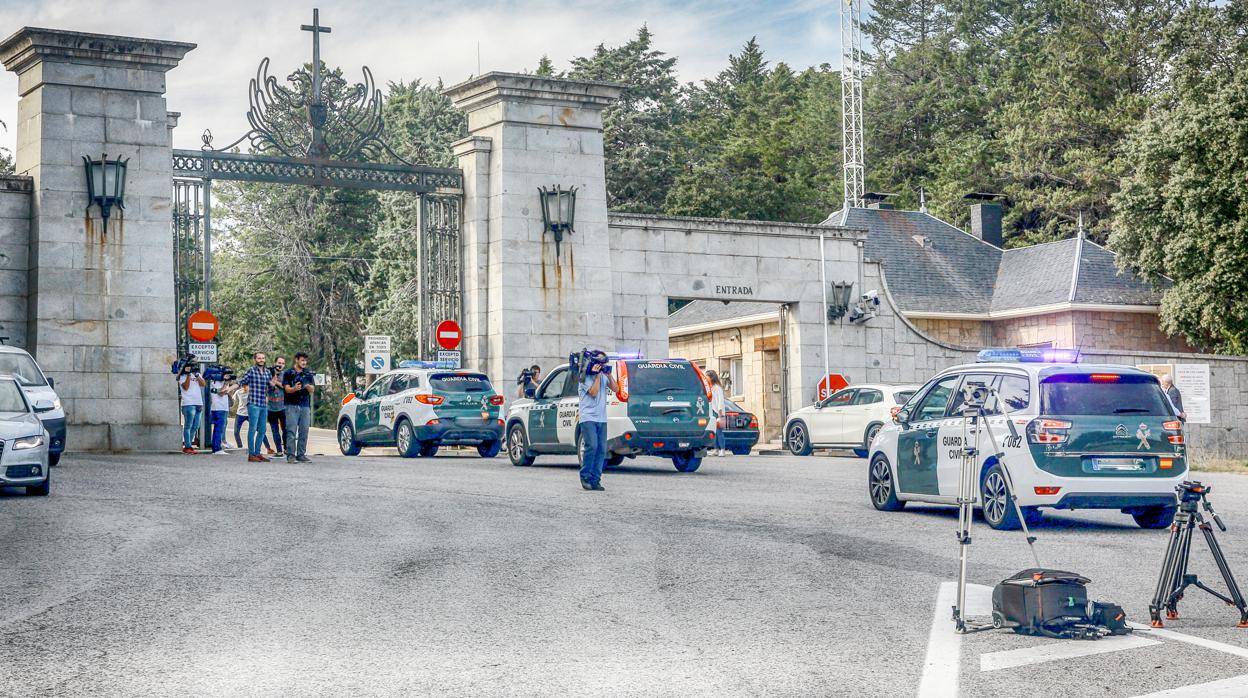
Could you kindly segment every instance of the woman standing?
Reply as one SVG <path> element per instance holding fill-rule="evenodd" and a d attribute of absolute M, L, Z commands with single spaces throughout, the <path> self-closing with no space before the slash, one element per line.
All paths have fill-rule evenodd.
<path fill-rule="evenodd" d="M 714 429 L 715 437 L 714 443 L 715 449 L 712 455 L 719 456 L 725 456 L 729 453 L 725 448 L 723 435 L 725 406 L 725 397 L 721 379 L 716 371 L 707 371 L 707 376 L 711 383 L 711 423 Z"/>

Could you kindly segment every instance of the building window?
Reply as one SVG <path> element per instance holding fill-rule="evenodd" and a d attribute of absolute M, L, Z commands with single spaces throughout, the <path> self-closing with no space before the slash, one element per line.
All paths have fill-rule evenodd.
<path fill-rule="evenodd" d="M 721 372 L 721 378 L 725 394 L 731 396 L 744 396 L 743 363 L 741 356 L 724 358 L 720 360 Z"/>

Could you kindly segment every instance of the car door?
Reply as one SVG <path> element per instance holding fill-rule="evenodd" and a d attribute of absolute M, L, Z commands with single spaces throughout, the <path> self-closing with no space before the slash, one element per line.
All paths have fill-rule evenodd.
<path fill-rule="evenodd" d="M 557 443 L 557 433 L 558 403 L 562 399 L 569 372 L 566 367 L 560 367 L 551 373 L 535 392 L 533 405 L 529 408 L 527 430 L 530 445 L 542 445 L 549 446 Z"/>
<path fill-rule="evenodd" d="M 557 417 L 556 436 L 559 444 L 566 447 L 575 447 L 575 434 L 579 419 L 579 386 L 574 374 L 569 370 L 563 392 L 556 409 Z M 601 389 L 606 390 L 606 383 L 604 379 Z"/>
<path fill-rule="evenodd" d="M 817 405 L 808 418 L 809 422 L 810 438 L 812 444 L 842 444 L 847 442 L 844 436 L 844 411 L 851 406 L 858 391 L 858 388 L 847 388 L 833 394 Z"/>
<path fill-rule="evenodd" d="M 968 419 L 962 412 L 967 388 L 973 383 L 995 390 L 999 380 L 999 375 L 984 373 L 969 373 L 964 375 L 950 397 L 945 419 L 940 422 L 939 433 L 938 488 L 942 496 L 956 497 L 959 492 L 959 480 L 962 464 L 962 451 L 967 440 L 975 444 L 975 430 Z M 977 446 L 981 462 L 994 451 L 985 431 L 980 436 Z M 996 399 L 990 397 L 984 406 L 985 416 L 990 419 L 999 413 Z"/>
<path fill-rule="evenodd" d="M 378 425 L 375 438 L 389 443 L 393 440 L 394 428 L 402 408 L 403 393 L 409 388 L 409 376 L 405 374 L 394 374 L 389 382 L 384 388 L 379 399 L 380 404 Z"/>
<path fill-rule="evenodd" d="M 884 400 L 882 391 L 872 388 L 860 388 L 857 393 L 851 406 L 843 408 L 842 431 L 846 443 L 861 443 L 865 437 L 868 426 L 873 421 L 881 422 L 877 414 L 879 404 Z"/>
<path fill-rule="evenodd" d="M 941 423 L 945 420 L 950 398 L 961 378 L 959 373 L 939 379 L 933 385 L 905 416 L 905 421 L 898 436 L 897 467 L 898 488 L 902 493 L 924 495 L 939 495 L 938 467 L 939 463 L 939 435 Z"/>
<path fill-rule="evenodd" d="M 380 398 L 383 389 L 389 382 L 391 375 L 385 375 L 373 382 L 360 398 L 360 402 L 356 409 L 356 438 L 363 442 L 370 441 L 378 430 L 380 414 Z"/>

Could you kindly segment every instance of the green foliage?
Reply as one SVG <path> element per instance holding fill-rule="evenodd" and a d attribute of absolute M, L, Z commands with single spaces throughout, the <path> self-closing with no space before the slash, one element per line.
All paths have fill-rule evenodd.
<path fill-rule="evenodd" d="M 1122 151 L 1132 167 L 1112 201 L 1114 212 L 1110 243 L 1123 267 L 1160 282 L 1174 280 L 1162 303 L 1162 328 L 1171 333 L 1181 333 L 1197 346 L 1226 353 L 1248 354 L 1248 186 L 1248 36 L 1248 3 L 1239 0 L 1217 7 L 1201 5 L 1181 14 L 1168 38 L 1177 49 L 1168 83 L 1157 105 L 1131 133 Z"/>

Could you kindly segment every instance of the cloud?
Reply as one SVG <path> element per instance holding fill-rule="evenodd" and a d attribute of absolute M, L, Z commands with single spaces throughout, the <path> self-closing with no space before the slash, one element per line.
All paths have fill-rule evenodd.
<path fill-rule="evenodd" d="M 438 5 L 397 0 L 319 0 L 321 21 L 333 30 L 322 38 L 322 57 L 329 65 L 342 67 L 349 79 L 359 80 L 361 66 L 368 64 L 379 84 L 412 79 L 453 84 L 478 73 L 478 51 L 481 70 L 530 71 L 545 53 L 562 69 L 573 57 L 590 53 L 597 44 L 616 45 L 628 40 L 643 22 L 653 31 L 658 48 L 678 58 L 677 69 L 683 81 L 700 80 L 724 68 L 727 57 L 755 34 L 773 63 L 783 60 L 798 68 L 821 63 L 840 64 L 835 4 L 813 0 L 775 0 L 765 1 L 587 0 L 577 3 L 536 0 L 521 2 L 478 0 Z M 219 146 L 242 134 L 246 127 L 247 85 L 262 57 L 272 57 L 270 74 L 283 77 L 310 58 L 310 34 L 298 29 L 312 20 L 309 3 L 292 0 L 215 0 L 210 3 L 174 3 L 145 0 L 117 0 L 103 5 L 86 0 L 0 0 L 0 27 L 38 26 L 193 42 L 199 45 L 168 77 L 168 109 L 183 113 L 174 137 L 176 147 L 198 148 L 200 132 L 211 127 Z M 16 111 L 16 76 L 5 71 L 0 79 L 0 117 L 10 127 L 0 136 L 0 145 L 13 148 Z"/>

